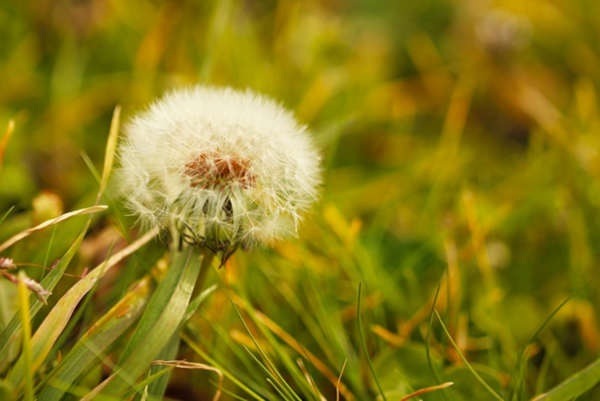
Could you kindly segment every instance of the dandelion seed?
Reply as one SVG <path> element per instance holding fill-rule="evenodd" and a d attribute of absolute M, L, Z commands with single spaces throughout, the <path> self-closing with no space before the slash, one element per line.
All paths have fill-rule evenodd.
<path fill-rule="evenodd" d="M 296 234 L 303 214 L 316 199 L 320 180 L 320 158 L 313 145 L 305 126 L 299 125 L 291 114 L 270 98 L 248 91 L 237 91 L 230 88 L 197 87 L 171 92 L 134 118 L 126 128 L 126 138 L 119 151 L 122 166 L 118 173 L 128 208 L 147 226 L 175 227 L 182 240 L 189 244 L 204 246 L 216 252 L 223 252 L 225 258 L 239 247 L 245 250 Z"/>

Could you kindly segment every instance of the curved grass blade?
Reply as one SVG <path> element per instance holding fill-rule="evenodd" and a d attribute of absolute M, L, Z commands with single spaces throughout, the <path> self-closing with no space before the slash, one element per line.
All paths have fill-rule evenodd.
<path fill-rule="evenodd" d="M 358 301 L 357 312 L 359 331 L 361 343 L 367 360 L 372 374 L 381 396 L 384 401 L 388 401 L 387 400 L 380 384 L 377 378 L 371 359 L 370 359 L 366 344 L 362 327 L 361 310 L 361 295 L 362 283 L 363 282 L 359 283 L 358 296 Z"/>
<path fill-rule="evenodd" d="M 155 382 L 171 372 L 175 367 L 173 366 L 169 366 L 164 369 L 150 375 L 145 379 L 138 383 L 126 392 L 123 398 L 129 400 L 136 394 L 142 394 L 146 388 L 155 383 Z M 149 394 L 147 399 L 152 400 L 160 400 L 163 398 L 157 398 Z"/>
<path fill-rule="evenodd" d="M 0 245 L 0 252 L 2 252 L 19 241 L 25 238 L 31 234 L 52 225 L 57 224 L 65 220 L 75 216 L 84 215 L 94 213 L 105 210 L 109 207 L 103 205 L 99 205 L 77 210 L 61 215 L 56 218 L 46 221 L 34 227 L 30 228 L 15 235 Z"/>
<path fill-rule="evenodd" d="M 418 390 L 400 399 L 400 401 L 406 401 L 419 395 L 425 394 L 430 392 L 447 388 L 453 385 L 455 383 L 451 382 L 447 382 L 442 384 L 425 388 Z"/>
<path fill-rule="evenodd" d="M 545 388 L 545 386 L 548 375 L 549 370 L 552 363 L 554 354 L 558 345 L 554 344 L 546 350 L 541 366 L 540 365 L 538 376 L 536 382 L 535 390 L 534 394 L 542 394 Z"/>
<path fill-rule="evenodd" d="M 503 401 L 503 398 L 498 395 L 481 377 L 473 368 L 466 359 L 452 338 L 450 334 L 444 324 L 437 310 L 434 310 L 435 314 L 440 322 L 442 328 L 457 352 L 467 367 L 476 378 L 490 393 L 495 398 L 500 401 Z"/>
<path fill-rule="evenodd" d="M 306 368 L 302 359 L 303 358 L 298 358 L 296 361 L 301 370 L 304 375 L 306 380 L 312 388 L 313 389 L 313 393 L 312 395 L 319 401 L 325 400 L 325 399 L 316 386 L 314 378 Z"/>
<path fill-rule="evenodd" d="M 171 264 L 167 273 L 149 303 L 138 327 L 126 349 L 127 353 L 121 360 L 112 375 L 95 388 L 84 400 L 90 400 L 100 394 L 119 397 L 130 388 L 135 386 L 136 381 L 148 368 L 155 357 L 178 329 L 186 311 L 200 268 L 197 254 L 193 254 L 195 249 L 190 247 L 177 254 Z M 174 291 L 170 290 L 174 284 Z"/>
<path fill-rule="evenodd" d="M 441 283 L 439 283 L 434 298 L 429 321 L 426 337 L 425 343 L 426 347 L 426 353 L 428 364 L 435 381 L 439 385 L 442 383 L 436 371 L 433 366 L 431 358 L 430 349 L 430 340 L 433 324 L 434 313 L 438 298 L 441 287 Z"/>
<path fill-rule="evenodd" d="M 69 321 L 70 317 L 81 299 L 109 269 L 144 245 L 155 237 L 158 232 L 158 228 L 150 231 L 130 245 L 109 258 L 109 259 L 97 267 L 90 273 L 78 282 L 61 298 L 42 323 L 32 338 L 32 349 L 34 358 L 32 367 L 34 370 L 40 367 L 60 334 Z M 15 388 L 19 389 L 23 386 L 24 376 L 23 357 L 20 357 L 8 378 L 8 379 Z"/>
<path fill-rule="evenodd" d="M 508 399 L 511 400 L 520 393 L 523 383 L 525 370 L 526 358 L 524 358 L 525 352 L 529 346 L 533 344 L 539 334 L 546 326 L 549 322 L 566 304 L 591 283 L 591 281 L 584 285 L 564 300 L 546 319 L 542 324 L 534 333 L 520 351 L 517 357 L 517 362 L 515 368 L 514 380 L 516 381 L 516 385 L 510 391 Z"/>
<path fill-rule="evenodd" d="M 50 401 L 59 400 L 81 373 L 87 371 L 94 363 L 102 360 L 106 351 L 139 317 L 148 299 L 150 288 L 150 277 L 146 277 L 141 280 L 108 312 L 95 323 L 83 336 L 53 371 L 49 374 L 49 378 L 39 394 L 39 399 Z"/>
<path fill-rule="evenodd" d="M 442 385 L 441 379 L 439 377 L 435 369 L 431 358 L 430 343 L 430 339 L 433 326 L 434 313 L 438 298 L 441 287 L 441 283 L 439 283 L 434 298 L 431 311 L 425 342 L 426 352 L 427 361 L 431 372 L 437 385 Z M 441 392 L 445 400 L 449 400 L 445 390 Z"/>
<path fill-rule="evenodd" d="M 147 393 L 149 398 L 158 400 L 163 399 L 164 394 L 168 385 L 170 378 L 170 371 L 159 377 L 151 383 L 146 386 L 142 387 Z M 165 346 L 156 357 L 157 360 L 169 360 L 174 359 L 179 351 L 180 338 L 178 330 L 171 337 Z M 150 377 L 167 368 L 165 366 L 157 365 L 153 363 L 148 373 Z M 139 393 L 134 399 L 134 401 L 141 399 Z"/>
<path fill-rule="evenodd" d="M 341 380 L 347 363 L 347 359 L 346 359 L 343 364 L 337 381 L 336 386 L 336 401 L 339 401 L 340 397 L 340 390 Z"/>
<path fill-rule="evenodd" d="M 185 369 L 205 370 L 212 371 L 217 373 L 219 377 L 219 383 L 217 387 L 217 390 L 213 398 L 213 401 L 217 401 L 221 394 L 221 388 L 223 384 L 223 379 L 224 375 L 219 369 L 212 366 L 200 363 L 174 360 L 173 361 L 157 360 L 151 363 L 155 365 Z"/>

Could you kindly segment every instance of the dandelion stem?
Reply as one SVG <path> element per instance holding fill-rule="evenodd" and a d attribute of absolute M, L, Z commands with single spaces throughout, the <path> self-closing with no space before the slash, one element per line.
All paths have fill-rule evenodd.
<path fill-rule="evenodd" d="M 202 292 L 205 285 L 207 276 L 211 266 L 215 253 L 211 250 L 207 248 L 202 248 L 203 257 L 202 260 L 200 270 L 192 295 L 191 299 L 193 299 Z"/>

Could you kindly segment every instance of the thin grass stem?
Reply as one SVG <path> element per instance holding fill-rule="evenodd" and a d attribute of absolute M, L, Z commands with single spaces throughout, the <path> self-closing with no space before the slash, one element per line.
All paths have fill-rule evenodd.
<path fill-rule="evenodd" d="M 57 227 L 57 225 L 54 225 L 53 228 L 49 243 L 46 252 L 43 264 L 43 266 L 47 266 L 50 253 L 53 243 Z M 45 277 L 46 273 L 44 269 L 41 274 L 41 280 Z"/>
<path fill-rule="evenodd" d="M 360 337 L 363 349 L 370 368 L 372 374 L 381 396 L 384 401 L 387 401 L 385 395 L 379 382 L 374 368 L 368 352 L 362 327 L 361 310 L 361 295 L 362 283 L 363 282 L 359 283 L 358 298 L 358 306 L 357 313 L 359 329 Z"/>
<path fill-rule="evenodd" d="M 257 348 L 261 356 L 277 376 L 278 380 L 279 380 L 286 390 L 291 396 L 299 401 L 301 401 L 300 397 L 295 393 L 281 375 L 277 369 L 264 352 L 253 335 L 242 316 L 239 310 L 232 300 L 232 304 L 235 310 L 243 324 L 246 330 L 249 334 L 253 342 Z M 253 358 L 255 356 L 252 354 Z"/>
<path fill-rule="evenodd" d="M 514 388 L 510 395 L 509 399 L 513 399 L 516 394 L 518 399 L 519 398 L 518 394 L 520 393 L 523 386 L 524 375 L 525 371 L 525 364 L 524 359 L 525 352 L 530 345 L 533 344 L 539 334 L 556 314 L 572 299 L 580 292 L 590 284 L 594 280 L 591 280 L 565 299 L 545 320 L 529 339 L 523 348 L 519 352 L 516 363 L 514 376 L 516 383 Z"/>
<path fill-rule="evenodd" d="M 425 341 L 427 361 L 434 379 L 438 385 L 442 383 L 436 371 L 433 366 L 431 358 L 430 347 L 430 339 L 433 325 L 434 313 L 438 298 L 441 287 L 441 283 L 439 283 L 434 298 L 431 312 Z"/>
<path fill-rule="evenodd" d="M 446 327 L 443 322 L 437 310 L 434 310 L 434 312 L 441 324 L 442 328 L 455 349 L 465 364 L 471 372 L 476 378 L 496 399 L 500 401 L 504 401 L 502 397 L 495 392 L 481 377 L 474 369 L 469 363 L 462 353 L 457 345 L 452 338 Z"/>
<path fill-rule="evenodd" d="M 201 357 L 209 363 L 214 366 L 218 368 L 222 371 L 224 375 L 254 398 L 254 399 L 259 400 L 264 399 L 256 393 L 242 382 L 236 377 L 232 374 L 214 359 L 210 357 L 210 355 L 202 350 L 193 339 L 189 337 L 186 333 L 182 333 L 181 337 L 188 346 Z"/>

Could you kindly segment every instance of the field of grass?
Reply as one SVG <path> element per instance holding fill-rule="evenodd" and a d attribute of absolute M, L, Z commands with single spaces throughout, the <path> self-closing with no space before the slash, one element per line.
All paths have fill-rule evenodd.
<path fill-rule="evenodd" d="M 155 399 L 186 400 L 403 400 L 422 389 L 429 391 L 409 399 L 430 401 L 513 400 L 600 400 L 600 144 L 600 2 L 589 0 L 305 0 L 176 0 L 30 0 L 0 2 L 0 395 L 0 400 Z M 153 232 L 144 231 L 123 205 L 121 192 L 110 172 L 120 164 L 114 149 L 129 118 L 168 90 L 198 84 L 250 88 L 278 100 L 310 129 L 324 161 L 321 198 L 304 221 L 298 238 L 248 253 L 237 251 L 222 268 L 214 258 L 202 292 L 187 289 L 209 258 L 199 250 L 169 251 Z"/>

